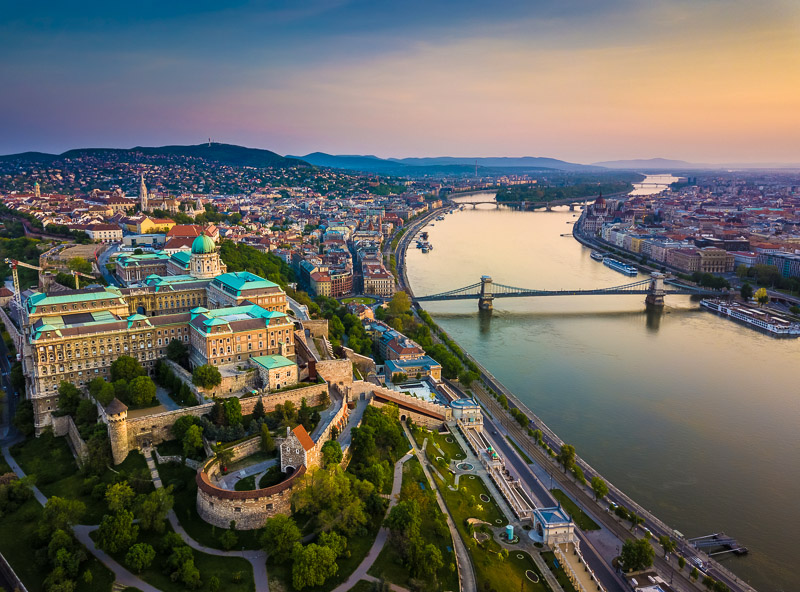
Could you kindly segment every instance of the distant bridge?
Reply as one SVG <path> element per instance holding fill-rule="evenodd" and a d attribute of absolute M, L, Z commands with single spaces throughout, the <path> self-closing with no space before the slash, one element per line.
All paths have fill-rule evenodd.
<path fill-rule="evenodd" d="M 543 207 L 550 212 L 553 206 L 559 206 L 568 205 L 572 212 L 576 206 L 580 208 L 594 201 L 596 197 L 591 198 L 577 199 L 565 199 L 535 202 L 537 201 L 503 201 L 499 202 L 495 200 L 462 200 L 454 201 L 455 204 L 462 205 L 471 205 L 474 209 L 477 205 L 488 204 L 492 205 L 498 208 L 504 206 L 526 210 L 538 209 Z"/>
<path fill-rule="evenodd" d="M 614 287 L 578 290 L 543 290 L 519 288 L 500 284 L 495 284 L 490 276 L 482 276 L 480 282 L 464 287 L 436 294 L 414 297 L 417 302 L 433 301 L 477 299 L 481 310 L 492 310 L 493 298 L 518 297 L 607 295 L 622 295 L 637 294 L 646 295 L 645 302 L 652 306 L 663 306 L 665 295 L 680 295 L 723 296 L 726 292 L 705 289 L 693 286 L 685 285 L 669 279 L 663 273 L 653 272 L 650 278 Z"/>

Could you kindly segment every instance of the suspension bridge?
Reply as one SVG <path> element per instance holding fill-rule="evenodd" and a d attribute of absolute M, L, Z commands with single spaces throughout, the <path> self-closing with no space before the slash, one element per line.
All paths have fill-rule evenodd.
<path fill-rule="evenodd" d="M 494 283 L 490 276 L 482 276 L 479 282 L 468 286 L 430 295 L 417 296 L 413 299 L 418 302 L 433 301 L 477 299 L 480 310 L 492 310 L 494 298 L 557 296 L 616 295 L 642 294 L 646 296 L 645 301 L 649 306 L 663 306 L 665 295 L 692 295 L 712 297 L 726 296 L 727 292 L 686 285 L 668 278 L 665 274 L 654 272 L 649 278 L 631 283 L 607 288 L 571 290 L 548 290 L 526 289 Z"/>

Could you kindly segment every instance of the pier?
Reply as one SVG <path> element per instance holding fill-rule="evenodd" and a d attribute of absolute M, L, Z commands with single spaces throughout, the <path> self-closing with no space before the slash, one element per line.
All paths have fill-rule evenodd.
<path fill-rule="evenodd" d="M 698 549 L 703 548 L 724 547 L 726 550 L 708 553 L 709 556 L 717 555 L 731 552 L 741 556 L 748 553 L 747 547 L 740 545 L 737 540 L 721 532 L 688 539 L 691 545 Z"/>

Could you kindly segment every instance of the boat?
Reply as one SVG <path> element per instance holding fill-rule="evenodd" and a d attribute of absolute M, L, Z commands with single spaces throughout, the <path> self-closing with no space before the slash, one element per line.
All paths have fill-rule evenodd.
<path fill-rule="evenodd" d="M 427 247 L 423 247 L 422 249 L 422 253 L 425 254 L 429 252 L 429 251 Z"/>
<path fill-rule="evenodd" d="M 621 262 L 615 259 L 608 257 L 604 257 L 603 260 L 604 265 L 614 270 L 624 274 L 632 277 L 638 275 L 638 269 L 634 266 L 628 265 Z"/>
<path fill-rule="evenodd" d="M 590 257 L 595 260 L 598 261 L 603 261 L 604 257 L 605 256 L 601 253 L 596 251 L 591 251 Z"/>
<path fill-rule="evenodd" d="M 423 241 L 426 241 L 428 238 L 428 233 L 427 231 L 423 231 L 420 235 Z"/>
<path fill-rule="evenodd" d="M 800 324 L 791 322 L 785 319 L 770 314 L 763 310 L 751 308 L 745 305 L 733 303 L 718 299 L 704 299 L 699 303 L 704 308 L 762 330 L 766 331 L 775 336 L 800 337 Z"/>

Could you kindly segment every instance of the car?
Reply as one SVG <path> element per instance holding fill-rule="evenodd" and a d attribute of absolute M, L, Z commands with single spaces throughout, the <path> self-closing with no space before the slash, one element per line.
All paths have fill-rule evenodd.
<path fill-rule="evenodd" d="M 609 511 L 615 511 L 618 507 L 618 506 L 615 502 L 611 501 L 609 501 Z"/>
<path fill-rule="evenodd" d="M 643 530 L 648 536 L 648 537 L 652 537 L 653 535 L 653 534 L 650 530 L 650 529 L 644 526 L 643 527 L 642 526 Z"/>
<path fill-rule="evenodd" d="M 495 435 L 497 435 L 497 431 L 496 430 L 492 430 L 492 434 Z"/>

